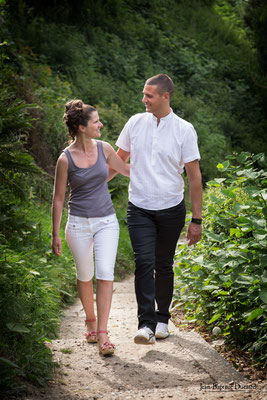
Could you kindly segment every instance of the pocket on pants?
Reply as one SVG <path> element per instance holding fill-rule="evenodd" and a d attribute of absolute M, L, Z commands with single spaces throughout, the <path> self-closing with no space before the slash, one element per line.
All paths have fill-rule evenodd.
<path fill-rule="evenodd" d="M 119 230 L 119 224 L 115 213 L 111 215 L 105 217 L 101 217 L 98 221 L 98 228 L 103 229 L 104 228 L 115 230 Z"/>
<path fill-rule="evenodd" d="M 69 236 L 73 237 L 77 237 L 81 231 L 80 227 L 77 224 L 67 223 L 65 231 L 66 237 Z"/>
<path fill-rule="evenodd" d="M 79 221 L 79 217 L 74 216 L 70 216 L 68 220 L 66 225 L 65 234 L 69 236 L 70 237 L 79 237 L 86 233 L 87 231 L 86 225 L 85 225 L 84 221 Z"/>
<path fill-rule="evenodd" d="M 102 216 L 99 220 L 100 223 L 107 224 L 114 222 L 118 221 L 117 220 L 116 214 L 111 214 L 111 215 L 103 217 Z"/>

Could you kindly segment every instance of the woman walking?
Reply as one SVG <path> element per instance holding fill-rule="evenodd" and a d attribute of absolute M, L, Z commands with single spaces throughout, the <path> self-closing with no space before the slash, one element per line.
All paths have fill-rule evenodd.
<path fill-rule="evenodd" d="M 70 195 L 68 205 L 69 214 L 65 230 L 65 237 L 73 256 L 76 268 L 77 284 L 78 293 L 82 303 L 85 314 L 86 338 L 88 342 L 98 342 L 100 354 L 109 355 L 114 353 L 115 346 L 110 342 L 107 329 L 113 290 L 114 270 L 119 234 L 119 226 L 108 188 L 107 182 L 109 171 L 109 166 L 125 176 L 129 176 L 130 166 L 122 161 L 108 142 L 97 140 L 100 136 L 100 130 L 103 125 L 100 121 L 97 110 L 93 107 L 85 104 L 80 100 L 72 100 L 66 103 L 63 120 L 67 125 L 72 142 L 63 152 L 58 159 L 56 167 L 53 199 L 52 204 L 52 215 L 53 231 L 52 248 L 55 254 L 61 256 L 61 240 L 59 236 L 59 231 L 64 203 L 67 182 L 70 188 Z M 95 267 L 97 320 L 95 315 L 94 304 L 93 281 L 94 269 Z"/>

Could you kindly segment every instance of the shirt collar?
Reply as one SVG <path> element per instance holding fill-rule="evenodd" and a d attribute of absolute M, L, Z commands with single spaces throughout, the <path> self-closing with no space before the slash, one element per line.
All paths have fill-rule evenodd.
<path fill-rule="evenodd" d="M 166 121 L 172 117 L 173 113 L 172 107 L 171 110 L 169 114 L 164 117 L 161 118 L 160 121 Z M 157 118 L 153 113 L 152 116 L 153 120 L 157 120 Z"/>

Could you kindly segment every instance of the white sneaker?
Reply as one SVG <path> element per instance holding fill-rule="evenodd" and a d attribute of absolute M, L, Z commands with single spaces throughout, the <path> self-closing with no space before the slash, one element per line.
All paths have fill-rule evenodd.
<path fill-rule="evenodd" d="M 147 327 L 143 327 L 138 330 L 134 338 L 134 342 L 137 344 L 154 344 L 155 342 L 155 337 L 154 333 L 151 329 Z"/>
<path fill-rule="evenodd" d="M 158 339 L 164 339 L 168 337 L 169 335 L 168 326 L 169 325 L 164 323 L 158 322 L 156 328 L 155 337 Z"/>

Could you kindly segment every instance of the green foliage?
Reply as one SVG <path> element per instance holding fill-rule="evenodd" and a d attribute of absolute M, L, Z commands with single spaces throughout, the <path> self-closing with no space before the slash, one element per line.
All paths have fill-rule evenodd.
<path fill-rule="evenodd" d="M 31 156 L 27 154 L 23 145 L 27 139 L 28 133 L 31 128 L 34 120 L 29 111 L 37 107 L 32 104 L 28 104 L 22 100 L 16 99 L 15 90 L 11 87 L 5 87 L 5 83 L 0 78 L 0 83 L 3 84 L 0 88 L 0 135 L 1 139 L 0 152 L 0 183 L 9 187 L 11 187 L 22 196 L 24 186 L 22 177 L 24 172 L 31 173 L 38 173 L 42 172 L 35 165 Z M 5 70 L 4 78 L 8 77 Z"/>
<path fill-rule="evenodd" d="M 208 182 L 208 188 L 205 194 L 204 217 L 204 229 L 203 240 L 193 248 L 183 245 L 178 248 L 177 257 L 177 264 L 175 268 L 176 282 L 176 296 L 179 305 L 183 305 L 188 317 L 212 330 L 214 323 L 221 328 L 226 339 L 249 350 L 254 361 L 263 367 L 266 366 L 267 342 L 267 276 L 266 272 L 267 252 L 267 228 L 266 224 L 267 208 L 266 204 L 267 194 L 267 187 L 266 158 L 263 153 L 256 155 L 247 153 L 227 157 L 226 161 L 217 165 L 222 177 Z"/>
<path fill-rule="evenodd" d="M 25 153 L 22 144 L 32 152 L 38 165 L 50 172 L 54 165 L 58 156 L 68 140 L 68 135 L 63 125 L 62 120 L 65 102 L 71 97 L 71 92 L 70 85 L 52 73 L 50 68 L 46 65 L 37 65 L 31 60 L 26 61 L 25 56 L 18 56 L 14 54 L 13 44 L 7 42 L 7 49 L 3 50 L 3 56 L 0 62 L 3 73 L 0 78 L 0 133 L 3 147 L 2 154 L 8 147 L 8 151 L 5 158 L 9 157 L 12 147 L 10 143 L 18 142 L 14 145 L 14 154 L 13 159 L 17 157 L 20 151 Z M 15 66 L 19 66 L 19 71 L 15 68 L 10 68 L 10 61 L 13 60 Z M 27 50 L 23 48 L 22 53 Z"/>
<path fill-rule="evenodd" d="M 2 140 L 9 142 L 18 140 L 25 139 L 26 132 L 28 132 L 32 125 L 33 119 L 30 115 L 29 111 L 35 107 L 34 105 L 28 104 L 20 100 L 15 98 L 15 93 L 10 92 L 10 88 L 0 88 L 0 103 L 1 107 L 0 118 L 0 133 Z"/>
<path fill-rule="evenodd" d="M 267 43 L 267 30 L 266 26 L 267 18 L 267 6 L 265 0 L 248 0 L 245 12 L 245 21 L 247 25 L 252 29 L 250 33 L 253 37 L 257 51 L 259 64 L 266 79 L 267 59 L 266 49 Z"/>
<path fill-rule="evenodd" d="M 127 225 L 127 198 L 124 194 L 123 197 L 121 194 L 116 196 L 113 200 L 114 206 L 119 223 L 120 227 L 120 233 L 119 240 L 118 249 L 115 268 L 115 279 L 120 280 L 130 274 L 134 272 L 134 261 L 133 252 L 129 236 Z"/>
<path fill-rule="evenodd" d="M 104 103 L 106 108 L 120 109 L 124 119 L 135 113 L 144 111 L 141 99 L 144 82 L 149 76 L 161 72 L 169 74 L 174 80 L 176 91 L 172 104 L 174 111 L 194 124 L 197 129 L 202 157 L 201 165 L 204 181 L 214 178 L 217 162 L 233 150 L 240 151 L 249 149 L 256 153 L 266 149 L 262 141 L 266 128 L 266 122 L 263 114 L 265 94 L 253 81 L 257 81 L 257 69 L 255 65 L 255 57 L 243 19 L 245 8 L 245 2 L 234 3 L 226 0 L 179 2 L 157 0 L 142 2 L 123 1 L 93 2 L 89 0 L 78 4 L 74 12 L 72 3 L 63 1 L 52 2 L 44 9 L 28 0 L 22 2 L 11 2 L 8 9 L 8 27 L 27 60 L 31 59 L 28 76 L 34 76 L 39 63 L 49 65 L 51 76 L 46 75 L 35 95 L 43 111 L 39 116 L 43 122 L 34 131 L 40 131 L 48 150 L 53 155 L 52 164 L 67 139 L 61 123 L 62 107 L 67 97 L 73 96 L 81 98 L 88 103 L 94 105 Z M 15 16 L 18 22 L 15 26 L 12 22 Z M 38 72 L 34 83 L 39 84 Z"/>
<path fill-rule="evenodd" d="M 53 365 L 51 352 L 45 343 L 57 335 L 61 306 L 72 301 L 76 293 L 75 284 L 75 274 L 72 257 L 66 246 L 62 257 L 58 258 L 51 253 L 50 246 L 51 237 L 50 232 L 51 228 L 50 213 L 42 204 L 35 205 L 31 202 L 23 203 L 15 203 L 14 196 L 10 201 L 10 206 L 13 210 L 13 218 L 1 224 L 0 249 L 1 256 L 0 261 L 0 322 L 1 326 L 0 339 L 0 363 L 1 367 L 0 382 L 1 392 L 22 391 L 25 379 L 39 385 L 45 385 L 52 376 Z"/>
<path fill-rule="evenodd" d="M 4 144 L 0 145 L 0 183 L 4 186 L 2 188 L 7 187 L 12 190 L 12 192 L 20 197 L 25 198 L 29 191 L 25 178 L 24 173 L 39 174 L 42 172 L 35 164 L 32 157 L 29 154 L 25 153 L 22 143 L 18 142 L 13 144 Z"/>
<path fill-rule="evenodd" d="M 49 233 L 51 229 L 50 212 L 43 205 L 32 202 L 35 197 L 51 199 L 51 183 L 44 172 L 37 167 L 31 155 L 26 151 L 25 146 L 36 120 L 32 114 L 41 108 L 16 97 L 21 92 L 23 79 L 17 75 L 17 71 L 10 69 L 8 64 L 10 57 L 5 53 L 0 60 L 3 73 L 0 79 L 0 134 L 1 138 L 0 153 L 0 220 L 1 224 L 0 237 L 0 321 L 1 328 L 0 337 L 0 393 L 17 393 L 25 390 L 24 379 L 43 386 L 51 379 L 53 370 L 52 354 L 45 343 L 57 334 L 61 305 L 73 299 L 76 292 L 74 285 L 75 277 L 72 259 L 67 249 L 64 257 L 57 259 L 50 250 L 50 240 Z"/>
<path fill-rule="evenodd" d="M 24 77 L 31 90 L 36 102 L 39 104 L 40 110 L 39 116 L 41 117 L 41 122 L 35 124 L 34 128 L 31 132 L 32 150 L 37 155 L 39 150 L 37 147 L 44 147 L 45 152 L 41 153 L 42 161 L 42 166 L 47 170 L 53 166 L 62 150 L 67 145 L 68 139 L 68 134 L 66 129 L 62 122 L 65 104 L 72 96 L 70 84 L 62 79 L 58 76 L 52 73 L 51 69 L 46 65 L 39 65 L 29 64 Z M 49 155 L 51 157 L 51 161 L 48 159 Z M 47 164 L 50 161 L 52 165 Z"/>
<path fill-rule="evenodd" d="M 33 117 L 29 114 L 32 109 L 36 108 L 33 104 L 28 104 L 24 101 L 15 98 L 15 91 L 13 87 L 9 87 L 9 91 L 5 86 L 5 82 L 0 81 L 3 85 L 0 89 L 0 134 L 1 138 L 0 151 L 0 179 L 1 189 L 0 218 L 2 225 L 4 231 L 6 223 L 9 227 L 14 216 L 14 210 L 18 205 L 22 199 L 30 197 L 30 189 L 28 183 L 25 179 L 26 176 L 41 175 L 42 171 L 36 166 L 33 159 L 26 151 L 24 145 L 33 122 Z M 15 224 L 18 222 L 14 219 Z M 7 77 L 7 70 L 5 74 Z"/>
<path fill-rule="evenodd" d="M 117 104 L 112 104 L 108 107 L 102 102 L 98 104 L 97 103 L 96 107 L 99 113 L 100 119 L 103 124 L 103 128 L 101 130 L 101 139 L 110 143 L 114 146 L 119 134 L 127 121 L 127 117 L 123 114 L 121 110 Z"/>

